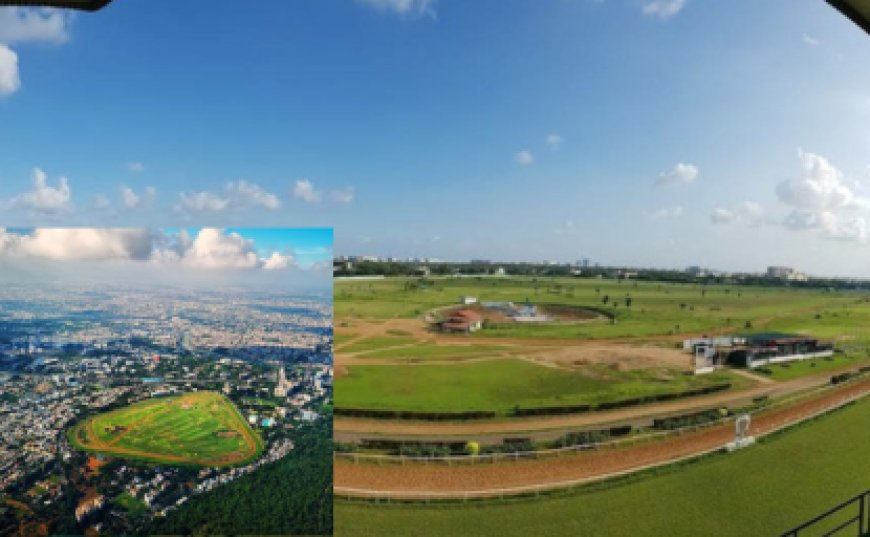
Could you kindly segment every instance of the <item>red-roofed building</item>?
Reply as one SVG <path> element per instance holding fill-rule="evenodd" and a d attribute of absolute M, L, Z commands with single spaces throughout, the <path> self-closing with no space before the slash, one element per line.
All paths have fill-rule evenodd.
<path fill-rule="evenodd" d="M 444 332 L 467 333 L 473 332 L 482 328 L 482 318 L 480 314 L 472 310 L 466 309 L 460 309 L 448 313 L 447 318 L 438 324 L 440 330 Z"/>

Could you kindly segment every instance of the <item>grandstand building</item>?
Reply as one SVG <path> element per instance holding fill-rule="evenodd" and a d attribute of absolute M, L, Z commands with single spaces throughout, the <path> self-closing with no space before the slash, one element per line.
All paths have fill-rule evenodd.
<path fill-rule="evenodd" d="M 695 358 L 696 372 L 707 372 L 727 364 L 753 369 L 764 365 L 808 359 L 829 357 L 834 354 L 833 344 L 820 342 L 816 337 L 770 332 L 740 336 L 690 339 L 684 341 L 684 349 L 691 350 Z"/>

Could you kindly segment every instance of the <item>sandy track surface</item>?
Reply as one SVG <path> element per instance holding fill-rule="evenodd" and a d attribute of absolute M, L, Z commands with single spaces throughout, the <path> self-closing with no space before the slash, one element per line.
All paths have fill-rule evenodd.
<path fill-rule="evenodd" d="M 411 498 L 430 491 L 435 494 L 454 493 L 460 497 L 465 493 L 490 494 L 498 495 L 497 489 L 551 484 L 555 487 L 560 484 L 640 469 L 721 448 L 734 437 L 733 424 L 728 423 L 660 440 L 623 447 L 616 447 L 566 454 L 553 458 L 451 466 L 440 464 L 386 464 L 356 463 L 337 457 L 334 466 L 334 486 L 337 493 L 352 495 L 361 490 L 370 491 L 372 495 L 388 492 L 394 497 L 401 497 L 404 492 Z M 758 414 L 753 419 L 751 433 L 756 435 L 782 427 L 818 413 L 845 399 L 870 394 L 870 380 L 863 380 L 814 395 L 789 406 Z"/>
<path fill-rule="evenodd" d="M 839 369 L 775 384 L 761 383 L 746 390 L 721 392 L 707 395 L 609 411 L 559 416 L 546 416 L 485 421 L 439 423 L 414 421 L 361 419 L 336 416 L 334 423 L 335 438 L 341 442 L 345 433 L 356 437 L 367 434 L 371 436 L 431 436 L 435 435 L 471 437 L 482 434 L 516 434 L 530 432 L 560 430 L 573 430 L 591 426 L 624 422 L 661 415 L 681 413 L 721 406 L 740 405 L 756 397 L 767 396 L 774 398 L 829 384 L 831 376 L 839 371 L 852 370 L 854 365 Z"/>

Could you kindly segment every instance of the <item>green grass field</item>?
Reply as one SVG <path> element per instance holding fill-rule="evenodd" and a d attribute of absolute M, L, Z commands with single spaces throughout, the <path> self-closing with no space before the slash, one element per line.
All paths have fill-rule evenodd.
<path fill-rule="evenodd" d="M 89 417 L 69 430 L 68 436 L 73 445 L 81 449 L 121 457 L 139 459 L 165 464 L 183 464 L 216 466 L 240 464 L 255 459 L 263 449 L 262 441 L 256 432 L 252 431 L 229 400 L 220 394 L 212 392 L 193 392 L 177 396 L 145 400 L 123 408 Z"/>
<path fill-rule="evenodd" d="M 870 487 L 870 466 L 867 448 L 870 443 L 870 398 L 731 455 L 713 455 L 698 462 L 673 467 L 623 483 L 614 483 L 546 498 L 476 504 L 431 506 L 420 505 L 382 505 L 337 503 L 335 510 L 335 536 L 358 537 L 489 535 L 525 537 L 529 535 L 626 536 L 636 537 L 683 536 L 775 536 Z"/>
<path fill-rule="evenodd" d="M 603 309 L 616 318 L 616 325 L 605 322 L 536 326 L 520 323 L 512 327 L 480 331 L 476 337 L 604 338 L 645 336 L 678 332 L 717 331 L 729 327 L 742 329 L 749 320 L 755 330 L 768 325 L 771 329 L 812 330 L 824 338 L 842 335 L 844 323 L 864 327 L 870 319 L 870 303 L 857 293 L 722 285 L 707 286 L 612 280 L 557 278 L 478 278 L 436 279 L 424 287 L 413 285 L 414 280 L 398 278 L 371 282 L 339 281 L 335 282 L 335 317 L 340 322 L 359 319 L 413 318 L 433 309 L 456 303 L 460 295 L 478 296 L 482 301 L 505 301 L 562 304 Z M 632 298 L 631 308 L 624 305 L 626 294 Z M 602 303 L 605 296 L 609 297 L 608 304 Z"/>
<path fill-rule="evenodd" d="M 677 392 L 729 381 L 735 388 L 744 387 L 751 381 L 727 371 L 698 376 L 662 369 L 617 372 L 603 366 L 580 372 L 545 367 L 517 359 L 502 359 L 489 361 L 443 365 L 419 365 L 400 367 L 379 365 L 351 367 L 347 375 L 336 379 L 336 406 L 341 407 L 379 409 L 441 411 L 492 410 L 505 412 L 517 405 L 523 408 L 593 403 L 653 394 Z"/>
<path fill-rule="evenodd" d="M 783 364 L 772 364 L 765 366 L 772 373 L 764 376 L 780 381 L 789 380 L 810 374 L 815 374 L 853 366 L 863 366 L 870 363 L 870 358 L 865 354 L 861 353 L 856 355 L 843 355 L 839 354 L 827 359 L 816 359 L 785 363 Z M 764 373 L 756 372 L 760 374 Z"/>

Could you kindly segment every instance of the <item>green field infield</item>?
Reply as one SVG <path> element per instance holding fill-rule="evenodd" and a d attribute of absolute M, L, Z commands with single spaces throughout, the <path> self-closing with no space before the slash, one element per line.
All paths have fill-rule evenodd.
<path fill-rule="evenodd" d="M 347 374 L 336 379 L 335 394 L 336 407 L 353 408 L 422 411 L 452 411 L 487 410 L 505 413 L 517 406 L 524 408 L 598 403 L 655 394 L 672 393 L 727 382 L 732 383 L 732 389 L 746 387 L 752 381 L 727 371 L 697 376 L 680 371 L 661 368 L 649 370 L 616 371 L 605 366 L 590 367 L 581 371 L 572 371 L 539 365 L 518 359 L 499 359 L 469 363 L 458 363 L 447 365 L 352 365 Z"/>
<path fill-rule="evenodd" d="M 86 418 L 68 431 L 68 438 L 75 447 L 87 451 L 125 458 L 137 459 L 164 464 L 212 466 L 224 466 L 242 464 L 255 459 L 263 449 L 262 439 L 248 425 L 230 401 L 221 394 L 201 391 L 175 396 L 149 399 L 126 407 Z"/>
<path fill-rule="evenodd" d="M 825 338 L 851 337 L 863 341 L 870 341 L 870 333 L 856 330 L 849 335 L 843 326 L 870 326 L 870 304 L 861 293 L 782 287 L 767 288 L 730 285 L 709 285 L 566 278 L 436 278 L 425 284 L 410 278 L 390 278 L 371 282 L 339 281 L 335 282 L 335 314 L 338 321 L 352 323 L 352 319 L 377 320 L 397 318 L 418 318 L 429 311 L 457 304 L 461 295 L 477 296 L 481 301 L 568 305 L 602 310 L 615 319 L 615 323 L 598 320 L 586 323 L 545 324 L 517 323 L 482 330 L 473 335 L 475 339 L 506 337 L 587 339 L 633 337 L 703 332 L 771 330 L 806 332 Z M 629 308 L 624 302 L 629 296 L 632 302 Z"/>
<path fill-rule="evenodd" d="M 491 355 L 495 353 L 504 353 L 517 350 L 517 347 L 506 345 L 492 345 L 483 343 L 473 344 L 443 344 L 439 345 L 428 343 L 418 343 L 413 345 L 375 350 L 360 354 L 358 358 L 391 358 L 414 359 L 436 359 L 456 357 L 470 357 L 482 355 Z"/>
<path fill-rule="evenodd" d="M 756 373 L 778 381 L 785 381 L 808 375 L 832 372 L 845 369 L 849 370 L 870 365 L 870 359 L 865 353 L 855 355 L 847 354 L 837 354 L 828 358 L 820 358 L 767 365 L 753 371 Z"/>
<path fill-rule="evenodd" d="M 337 502 L 335 508 L 335 535 L 343 537 L 390 537 L 394 536 L 443 537 L 459 535 L 523 537 L 530 535 L 551 535 L 659 537 L 734 536 L 776 536 L 870 487 L 870 467 L 867 447 L 870 443 L 870 398 L 777 435 L 736 453 L 712 455 L 693 463 L 676 465 L 620 482 L 606 483 L 559 495 L 500 502 L 441 505 L 380 505 Z M 840 515 L 822 530 L 846 518 Z M 807 534 L 821 535 L 822 531 Z"/>

